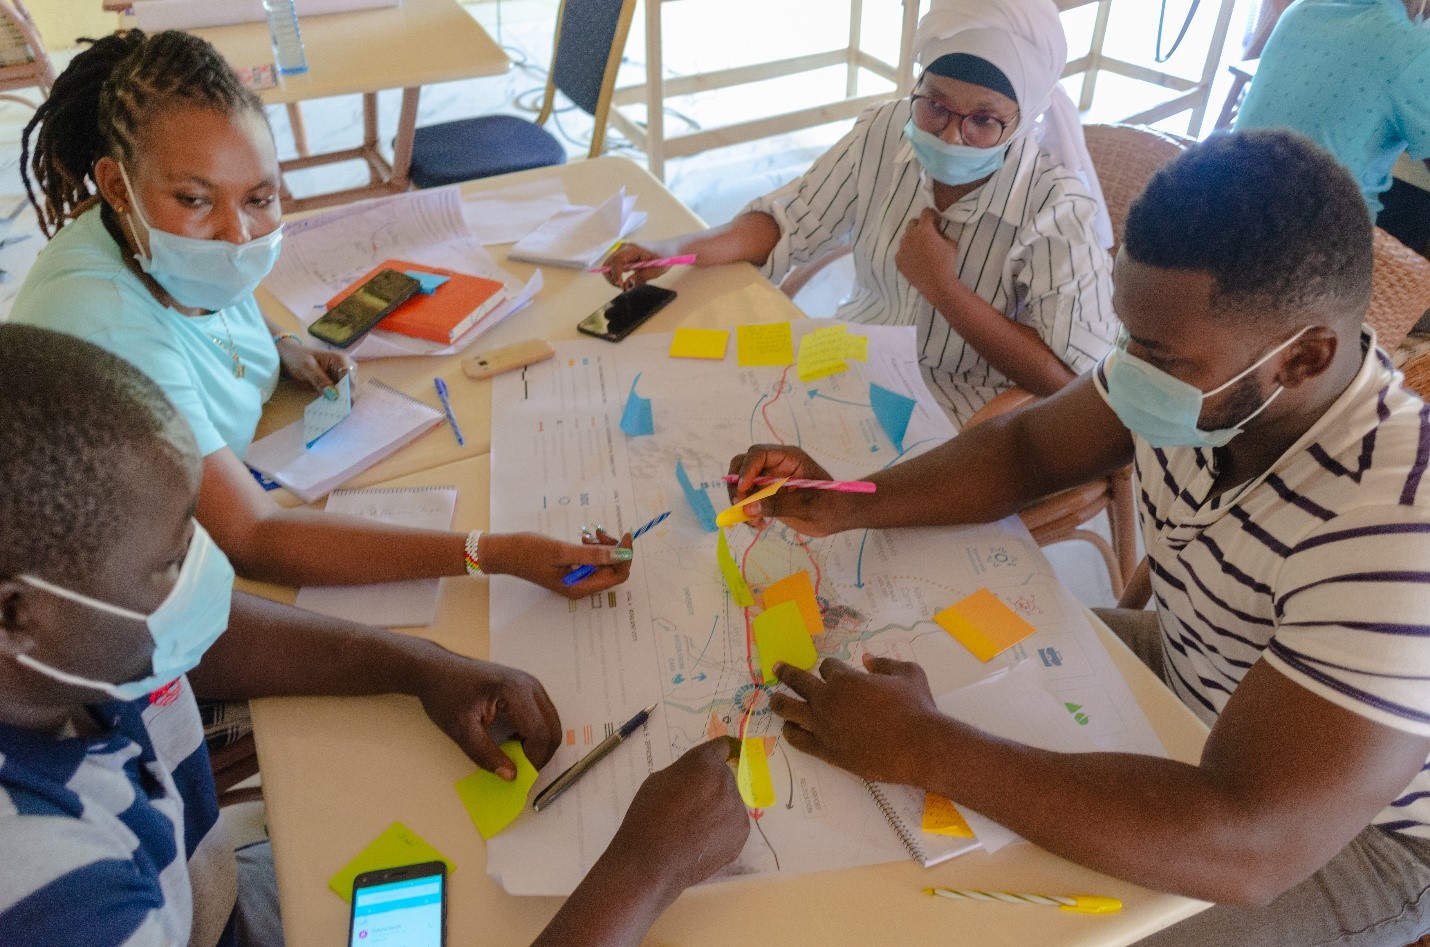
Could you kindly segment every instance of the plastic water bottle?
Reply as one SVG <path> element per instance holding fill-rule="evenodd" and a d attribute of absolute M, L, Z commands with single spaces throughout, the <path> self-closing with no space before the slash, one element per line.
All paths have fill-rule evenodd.
<path fill-rule="evenodd" d="M 294 0 L 262 0 L 270 31 L 278 72 L 286 76 L 307 72 L 308 66 L 299 26 Z"/>

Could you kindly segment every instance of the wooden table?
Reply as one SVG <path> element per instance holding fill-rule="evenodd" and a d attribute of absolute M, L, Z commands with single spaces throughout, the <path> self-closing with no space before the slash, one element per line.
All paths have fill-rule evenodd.
<path fill-rule="evenodd" d="M 422 85 L 504 73 L 510 66 L 509 58 L 456 0 L 404 0 L 399 6 L 302 18 L 300 25 L 309 67 L 307 73 L 281 77 L 277 87 L 258 92 L 265 104 L 292 105 L 307 100 L 350 94 L 363 95 L 363 138 L 360 146 L 312 156 L 300 141 L 299 157 L 280 162 L 283 172 L 360 159 L 369 165 L 370 180 L 367 185 L 294 200 L 285 195 L 285 209 L 293 212 L 408 190 L 412 146 Z M 216 46 L 236 69 L 274 61 L 266 21 L 193 30 Z M 377 92 L 389 89 L 403 90 L 392 160 L 388 161 L 379 148 Z"/>
<path fill-rule="evenodd" d="M 449 916 L 451 944 L 520 944 L 529 942 L 554 913 L 561 899 L 509 897 L 485 875 L 485 849 L 451 787 L 475 767 L 425 716 L 414 699 L 388 696 L 365 698 L 285 698 L 254 701 L 252 707 L 288 942 L 296 947 L 338 944 L 346 934 L 347 906 L 326 887 L 327 880 L 391 822 L 402 821 L 454 861 Z M 721 884 L 690 891 L 656 924 L 648 943 L 727 946 L 758 920 L 760 937 L 779 943 L 1010 944 L 1127 944 L 1205 908 L 1204 904 L 1117 881 L 1021 843 L 990 856 L 980 851 L 927 871 L 907 862 L 763 882 Z M 791 304 L 747 265 L 682 271 L 662 279 L 682 296 L 639 331 L 666 332 L 679 323 L 712 327 L 801 316 Z M 623 183 L 652 215 L 643 236 L 664 237 L 701 224 L 647 173 L 626 159 L 606 158 L 471 185 L 478 190 L 542 175 L 560 176 L 572 201 L 597 202 Z M 413 471 L 383 482 L 384 486 L 455 485 L 461 489 L 454 525 L 459 531 L 487 527 L 489 518 L 490 464 L 482 446 L 459 452 L 450 436 L 428 437 L 380 466 L 390 473 L 405 454 Z M 575 322 L 614 292 L 598 276 L 547 267 L 547 286 L 531 311 L 494 331 L 481 345 L 499 345 L 530 336 L 575 339 Z M 1203 725 L 1103 627 L 1098 630 L 1172 757 L 1197 761 L 1206 732 Z M 1121 898 L 1127 907 L 1116 916 L 1086 917 L 1051 911 L 962 904 L 924 897 L 918 890 L 928 884 L 1102 894 Z M 469 443 L 490 444 L 490 384 L 457 377 L 455 359 L 405 359 L 371 363 L 363 370 L 402 387 L 430 388 L 432 373 L 446 374 Z M 488 583 L 479 579 L 445 579 L 436 623 L 409 631 L 469 656 L 488 655 Z M 241 583 L 260 594 L 291 602 L 293 590 Z M 288 419 L 295 401 L 279 409 L 278 424 Z"/>

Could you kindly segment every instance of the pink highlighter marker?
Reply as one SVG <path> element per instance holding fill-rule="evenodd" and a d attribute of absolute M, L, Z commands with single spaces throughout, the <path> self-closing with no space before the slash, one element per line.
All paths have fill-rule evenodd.
<path fill-rule="evenodd" d="M 660 268 L 681 265 L 694 265 L 697 255 L 689 254 L 679 256 L 636 262 L 628 265 L 624 269 L 633 270 L 651 268 Z M 606 273 L 611 271 L 611 266 L 599 266 L 590 268 L 586 272 L 597 273 Z"/>

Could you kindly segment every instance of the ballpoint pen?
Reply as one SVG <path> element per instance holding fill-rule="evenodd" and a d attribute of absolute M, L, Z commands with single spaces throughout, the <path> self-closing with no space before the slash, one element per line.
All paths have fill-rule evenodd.
<path fill-rule="evenodd" d="M 847 481 L 789 478 L 784 480 L 784 486 L 790 488 L 829 490 L 839 492 L 876 493 L 876 484 L 869 481 Z M 753 485 L 763 487 L 777 482 L 783 478 L 762 476 L 754 478 Z M 734 484 L 739 482 L 739 476 L 734 474 L 721 477 L 725 483 Z"/>
<path fill-rule="evenodd" d="M 569 586 L 574 585 L 595 573 L 595 566 L 589 565 L 582 565 L 575 568 L 562 578 L 563 585 Z M 631 537 L 633 541 L 639 538 L 655 526 L 671 515 L 672 511 L 666 511 L 651 520 L 636 530 Z"/>
<path fill-rule="evenodd" d="M 617 730 L 600 742 L 589 752 L 559 776 L 536 796 L 532 804 L 533 810 L 538 812 L 554 801 L 568 789 L 597 762 L 606 756 L 646 722 L 657 705 L 653 704 L 640 711 Z"/>
<path fill-rule="evenodd" d="M 434 377 L 434 385 L 446 416 L 447 420 L 453 431 L 459 446 L 465 446 L 465 440 L 454 414 L 449 397 L 448 389 L 444 380 L 440 377 Z"/>
<path fill-rule="evenodd" d="M 1103 896 L 1084 895 L 1070 896 L 1043 895 L 1039 894 L 931 887 L 923 889 L 925 894 L 951 899 L 1016 904 L 1029 904 L 1051 906 L 1070 913 L 1099 914 L 1113 913 L 1121 910 L 1123 904 L 1119 899 Z"/>

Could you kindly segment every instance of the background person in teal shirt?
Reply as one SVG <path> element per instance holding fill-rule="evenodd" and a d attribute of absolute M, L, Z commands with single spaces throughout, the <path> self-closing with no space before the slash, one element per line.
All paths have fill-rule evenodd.
<path fill-rule="evenodd" d="M 290 585 L 357 584 L 486 572 L 512 574 L 570 597 L 583 597 L 622 583 L 630 572 L 631 547 L 597 529 L 584 543 L 568 543 L 535 534 L 484 534 L 394 527 L 315 510 L 285 510 L 257 485 L 242 460 L 280 371 L 322 390 L 351 367 L 343 354 L 311 349 L 291 337 L 276 344 L 251 292 L 275 259 L 281 215 L 277 153 L 261 104 L 208 42 L 186 33 L 130 31 L 100 40 L 72 60 L 24 133 L 25 163 L 34 177 L 32 198 L 54 240 L 43 250 L 16 302 L 10 318 L 87 339 L 132 362 L 160 385 L 190 423 L 203 456 L 203 476 L 196 516 L 243 576 Z M 595 574 L 569 588 L 560 582 L 572 566 L 596 565 Z"/>
<path fill-rule="evenodd" d="M 1265 48 L 1234 125 L 1237 130 L 1281 127 L 1302 133 L 1329 151 L 1354 176 L 1374 216 L 1382 209 L 1382 194 L 1391 186 L 1391 169 L 1403 151 L 1419 161 L 1430 157 L 1430 29 L 1423 20 L 1430 9 L 1422 0 L 1299 0 L 1281 16 Z"/>

